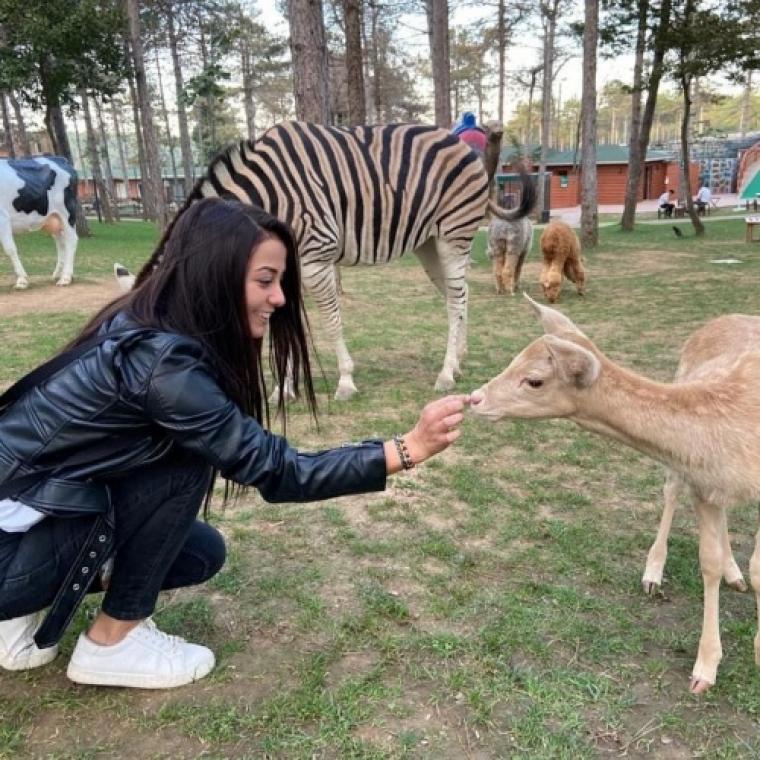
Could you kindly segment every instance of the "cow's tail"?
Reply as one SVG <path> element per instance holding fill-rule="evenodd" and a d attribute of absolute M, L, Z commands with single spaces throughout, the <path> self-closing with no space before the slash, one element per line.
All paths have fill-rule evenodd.
<path fill-rule="evenodd" d="M 535 205 L 537 198 L 535 184 L 524 169 L 520 167 L 519 172 L 521 181 L 522 189 L 520 205 L 515 209 L 507 211 L 503 209 L 491 200 L 488 201 L 488 208 L 493 215 L 501 219 L 508 221 L 515 221 L 524 217 L 531 213 Z"/>
<path fill-rule="evenodd" d="M 156 267 L 160 261 L 164 251 L 165 245 L 176 223 L 180 217 L 189 207 L 194 202 L 202 197 L 200 189 L 202 184 L 205 180 L 205 176 L 197 180 L 192 190 L 164 231 L 153 253 L 137 275 L 134 282 L 135 287 L 139 286 L 151 273 Z"/>

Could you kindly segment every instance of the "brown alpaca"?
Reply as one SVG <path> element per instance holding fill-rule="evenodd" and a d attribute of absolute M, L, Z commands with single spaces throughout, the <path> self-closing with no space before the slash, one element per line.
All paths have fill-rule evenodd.
<path fill-rule="evenodd" d="M 556 302 L 560 294 L 563 274 L 575 284 L 579 295 L 584 296 L 586 275 L 583 267 L 579 241 L 575 233 L 566 223 L 559 221 L 554 221 L 549 223 L 540 238 L 540 245 L 543 257 L 543 265 L 540 277 L 540 283 L 543 289 L 544 295 L 550 303 Z"/>

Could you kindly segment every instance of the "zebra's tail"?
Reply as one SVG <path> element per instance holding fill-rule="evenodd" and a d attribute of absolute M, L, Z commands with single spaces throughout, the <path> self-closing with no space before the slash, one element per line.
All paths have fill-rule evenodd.
<path fill-rule="evenodd" d="M 521 200 L 518 208 L 508 211 L 504 210 L 491 200 L 489 198 L 488 205 L 489 210 L 494 216 L 507 221 L 515 221 L 524 217 L 531 213 L 536 203 L 537 195 L 535 186 L 531 178 L 523 168 L 519 168 L 519 172 L 522 186 Z"/>

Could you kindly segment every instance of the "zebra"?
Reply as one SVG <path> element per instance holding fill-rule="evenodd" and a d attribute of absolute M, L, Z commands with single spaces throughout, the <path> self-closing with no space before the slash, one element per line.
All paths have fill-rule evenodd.
<path fill-rule="evenodd" d="M 466 351 L 467 289 L 466 277 L 471 244 L 488 208 L 499 210 L 489 199 L 489 178 L 480 157 L 448 130 L 424 125 L 398 124 L 350 127 L 335 127 L 303 122 L 288 122 L 275 125 L 255 141 L 245 140 L 216 156 L 196 184 L 179 213 L 197 199 L 209 196 L 233 197 L 258 206 L 292 226 L 298 246 L 304 287 L 314 298 L 336 352 L 339 376 L 335 399 L 346 400 L 358 392 L 353 380 L 354 364 L 344 340 L 334 265 L 348 266 L 385 264 L 413 250 L 431 281 L 445 297 L 448 316 L 448 341 L 443 365 L 435 384 L 436 391 L 451 391 Z"/>

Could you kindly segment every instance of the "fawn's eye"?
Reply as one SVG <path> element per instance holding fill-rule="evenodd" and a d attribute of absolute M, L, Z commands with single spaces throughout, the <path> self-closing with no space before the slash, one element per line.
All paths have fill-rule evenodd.
<path fill-rule="evenodd" d="M 524 381 L 532 388 L 540 388 L 543 384 L 543 380 L 536 378 L 527 377 Z"/>

